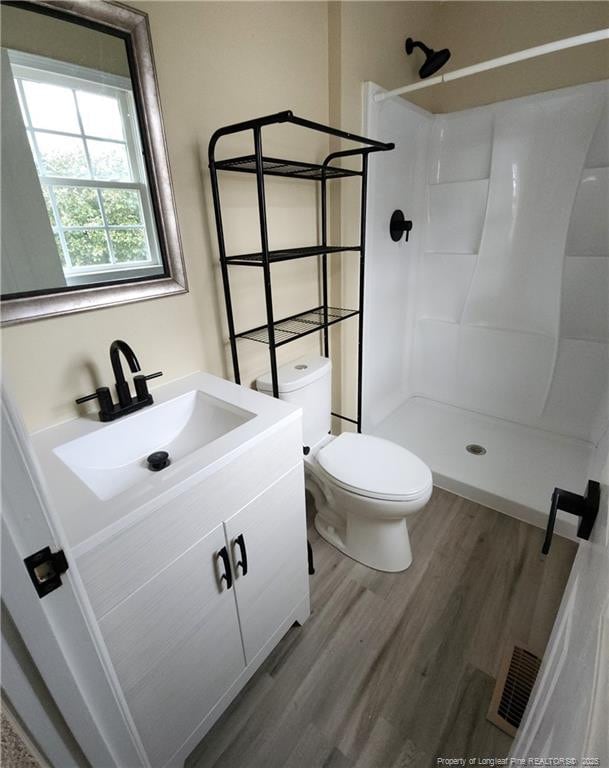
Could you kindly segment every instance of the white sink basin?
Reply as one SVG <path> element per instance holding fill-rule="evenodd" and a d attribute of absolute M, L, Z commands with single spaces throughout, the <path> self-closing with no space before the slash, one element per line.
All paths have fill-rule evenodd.
<path fill-rule="evenodd" d="M 204 372 L 195 372 L 156 388 L 153 393 L 155 404 L 111 423 L 101 423 L 93 412 L 41 430 L 31 435 L 32 445 L 42 473 L 45 496 L 60 520 L 68 542 L 77 557 L 167 503 L 231 462 L 234 458 L 289 419 L 300 421 L 300 411 L 292 405 Z M 149 471 L 146 458 L 160 449 L 169 452 L 171 464 L 160 471 Z"/>
<path fill-rule="evenodd" d="M 52 451 L 100 500 L 107 501 L 141 482 L 149 481 L 151 474 L 146 459 L 153 452 L 163 450 L 168 452 L 173 466 L 195 451 L 225 435 L 253 418 L 255 414 L 198 390 L 193 390 L 158 405 L 149 407 L 89 434 L 58 446 Z"/>

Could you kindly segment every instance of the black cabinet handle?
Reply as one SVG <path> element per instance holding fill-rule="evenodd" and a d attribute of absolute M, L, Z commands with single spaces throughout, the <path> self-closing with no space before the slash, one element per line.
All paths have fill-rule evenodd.
<path fill-rule="evenodd" d="M 243 576 L 247 575 L 248 570 L 248 566 L 247 553 L 243 534 L 241 534 L 235 539 L 234 544 L 239 547 L 240 553 L 240 557 L 239 561 L 235 564 L 235 570 L 241 567 Z"/>
<path fill-rule="evenodd" d="M 218 552 L 217 558 L 221 558 L 223 563 L 224 568 L 224 572 L 220 578 L 220 584 L 224 579 L 226 582 L 227 590 L 231 588 L 233 584 L 233 580 L 231 571 L 230 566 L 230 562 L 227 550 L 225 546 Z"/>
<path fill-rule="evenodd" d="M 308 571 L 309 575 L 314 575 L 315 573 L 313 554 L 312 548 L 310 543 L 311 542 L 307 541 L 308 561 Z"/>

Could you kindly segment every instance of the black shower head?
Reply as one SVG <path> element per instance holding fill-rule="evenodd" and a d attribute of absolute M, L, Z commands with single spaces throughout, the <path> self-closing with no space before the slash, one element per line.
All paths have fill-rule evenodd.
<path fill-rule="evenodd" d="M 436 51 L 428 47 L 423 43 L 419 41 L 415 41 L 410 37 L 406 39 L 405 48 L 407 55 L 411 55 L 415 47 L 420 48 L 424 52 L 426 57 L 425 61 L 419 70 L 419 76 L 423 79 L 435 74 L 449 59 L 451 55 L 449 49 L 444 49 Z"/>

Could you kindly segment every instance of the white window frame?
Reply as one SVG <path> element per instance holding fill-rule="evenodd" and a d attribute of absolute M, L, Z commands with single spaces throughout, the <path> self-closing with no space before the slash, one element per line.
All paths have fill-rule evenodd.
<path fill-rule="evenodd" d="M 62 246 L 64 264 L 62 264 L 67 283 L 71 286 L 116 279 L 130 279 L 164 274 L 165 271 L 158 243 L 154 216 L 143 155 L 133 91 L 129 78 L 20 51 L 7 50 L 17 91 L 28 121 L 24 126 L 36 154 L 35 158 L 41 189 L 48 190 L 55 223 L 50 223 Z M 117 98 L 125 137 L 123 142 L 85 133 L 76 99 L 75 106 L 79 122 L 80 133 L 36 128 L 30 117 L 22 83 L 22 79 L 60 86 Z M 143 221 L 143 232 L 151 259 L 117 263 L 109 233 L 114 230 L 142 229 L 139 225 L 108 225 L 100 189 L 133 190 L 139 192 Z M 82 139 L 91 178 L 78 178 L 41 175 L 42 163 L 36 140 L 36 132 Z M 102 221 L 100 225 L 76 227 L 62 226 L 53 187 L 82 187 L 96 190 Z M 98 180 L 93 177 L 93 170 L 86 143 L 87 139 L 125 144 L 133 181 Z M 72 266 L 64 232 L 101 231 L 105 233 L 110 263 Z"/>

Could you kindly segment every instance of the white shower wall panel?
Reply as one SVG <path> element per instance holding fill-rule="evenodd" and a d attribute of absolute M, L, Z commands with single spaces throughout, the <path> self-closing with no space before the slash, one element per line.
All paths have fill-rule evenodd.
<path fill-rule="evenodd" d="M 363 377 L 364 417 L 365 429 L 382 420 L 408 396 L 407 372 L 410 368 L 412 335 L 403 331 L 414 322 L 417 254 L 423 247 L 425 203 L 421 190 L 425 188 L 427 165 L 426 151 L 432 116 L 400 99 L 382 102 L 377 110 L 369 112 L 365 133 L 385 141 L 393 141 L 396 145 L 394 151 L 374 154 L 370 163 L 369 184 L 374 193 L 368 196 L 368 216 L 365 293 L 365 320 L 364 345 L 365 365 Z M 416 222 L 408 241 L 394 242 L 389 238 L 389 220 L 394 209 L 402 210 L 406 218 Z M 368 84 L 369 96 L 380 88 Z"/>
<path fill-rule="evenodd" d="M 545 428 L 589 440 L 596 444 L 607 427 L 609 409 L 607 405 L 607 398 L 609 367 L 609 348 L 607 344 L 581 339 L 560 339 L 556 365 L 546 405 L 539 425 Z M 556 425 L 560 425 L 560 430 L 556 430 Z"/>
<path fill-rule="evenodd" d="M 459 338 L 460 328 L 458 324 L 432 319 L 419 319 L 416 324 L 414 351 L 412 358 L 411 381 L 411 394 L 423 393 L 428 398 L 450 403 L 457 388 L 457 371 L 459 356 Z"/>
<path fill-rule="evenodd" d="M 421 262 L 419 273 L 419 289 L 417 293 L 417 301 L 418 317 L 422 319 L 429 318 L 448 322 L 459 323 L 462 315 L 477 259 L 476 254 L 444 254 L 426 252 Z"/>
<path fill-rule="evenodd" d="M 493 115 L 490 111 L 477 109 L 461 113 L 436 116 L 433 125 L 428 179 L 430 185 L 456 181 L 483 179 L 487 179 L 490 171 L 493 125 Z"/>
<path fill-rule="evenodd" d="M 368 110 L 374 136 L 397 142 L 398 150 L 374 159 L 370 196 L 373 202 L 368 243 L 364 399 L 367 425 L 373 429 L 403 399 L 413 394 L 581 439 L 597 440 L 609 421 L 606 400 L 609 351 L 609 155 L 608 83 L 604 82 L 563 89 L 447 115 L 432 116 L 395 98 Z M 396 206 L 415 222 L 410 242 L 393 243 L 388 236 L 387 221 Z M 424 211 L 423 221 L 410 211 Z M 421 177 L 421 158 L 427 163 Z"/>
<path fill-rule="evenodd" d="M 568 256 L 595 256 L 606 257 L 609 253 L 609 227 L 608 223 L 609 207 L 609 167 L 584 169 L 577 191 L 567 239 L 566 252 Z"/>
<path fill-rule="evenodd" d="M 609 342 L 609 258 L 576 256 L 566 258 L 564 271 L 561 322 L 561 337 L 573 339 L 587 339 L 592 341 Z"/>
<path fill-rule="evenodd" d="M 480 246 L 479 258 L 463 320 L 465 324 L 478 325 L 558 336 L 562 271 L 565 242 L 572 208 L 589 145 L 600 115 L 600 103 L 593 93 L 573 93 L 566 95 L 560 93 L 517 100 L 492 107 L 495 123 L 487 214 Z"/>
<path fill-rule="evenodd" d="M 609 100 L 605 99 L 602 109 L 602 113 L 590 145 L 586 162 L 586 168 L 597 168 L 609 166 Z"/>
<path fill-rule="evenodd" d="M 488 181 L 480 180 L 442 183 L 429 186 L 427 233 L 426 248 L 428 252 L 465 254 L 478 252 L 485 214 L 488 188 Z"/>
<path fill-rule="evenodd" d="M 598 439 L 609 419 L 606 406 L 609 328 L 609 167 L 587 167 L 608 160 L 607 83 L 598 83 L 525 98 L 436 118 L 429 148 L 428 197 L 428 231 L 418 270 L 416 320 L 409 330 L 415 337 L 410 379 L 410 392 L 501 418 L 589 440 Z M 474 179 L 488 167 L 489 179 Z M 471 190 L 486 191 L 474 198 Z"/>
<path fill-rule="evenodd" d="M 419 319 L 416 326 L 412 384 L 413 393 L 468 409 L 527 424 L 538 421 L 540 403 L 544 402 L 547 386 L 547 371 L 554 365 L 555 345 L 551 338 L 538 334 L 525 334 L 468 326 L 431 319 Z M 514 360 L 519 360 L 520 366 L 514 366 Z M 528 372 L 523 377 L 522 368 Z"/>
<path fill-rule="evenodd" d="M 456 401 L 463 407 L 526 424 L 535 423 L 543 406 L 547 389 L 548 373 L 552 369 L 555 352 L 554 339 L 538 334 L 531 334 L 462 325 L 460 329 L 460 345 L 457 367 Z"/>

